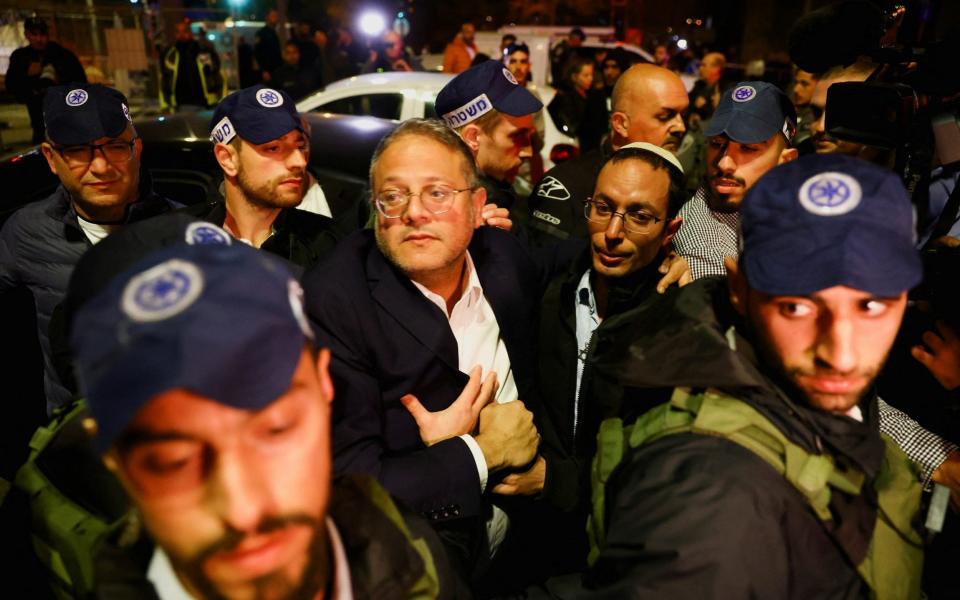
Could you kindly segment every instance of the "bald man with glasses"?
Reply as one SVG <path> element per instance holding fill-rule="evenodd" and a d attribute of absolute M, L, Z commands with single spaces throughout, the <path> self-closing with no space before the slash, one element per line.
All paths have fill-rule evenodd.
<path fill-rule="evenodd" d="M 0 293 L 17 288 L 28 288 L 34 299 L 39 340 L 44 359 L 44 389 L 48 411 L 68 401 L 73 394 L 56 373 L 51 346 L 51 318 L 65 291 L 73 267 L 82 253 L 124 224 L 166 212 L 179 205 L 154 193 L 147 177 L 141 176 L 140 163 L 142 145 L 130 116 L 127 99 L 118 91 L 99 85 L 72 84 L 50 87 L 44 99 L 45 140 L 41 145 L 41 151 L 61 185 L 47 198 L 24 207 L 11 216 L 0 231 Z"/>

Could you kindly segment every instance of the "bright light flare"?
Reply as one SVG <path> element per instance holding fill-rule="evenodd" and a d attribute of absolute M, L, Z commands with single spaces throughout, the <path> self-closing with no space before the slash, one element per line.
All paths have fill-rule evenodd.
<path fill-rule="evenodd" d="M 382 35 L 386 28 L 386 21 L 383 15 L 375 11 L 367 11 L 361 14 L 358 24 L 361 31 L 366 35 L 370 37 L 374 37 Z"/>
<path fill-rule="evenodd" d="M 686 39 L 680 38 L 682 39 L 677 40 L 676 45 L 678 49 L 682 50 L 686 50 L 688 46 L 688 43 Z"/>

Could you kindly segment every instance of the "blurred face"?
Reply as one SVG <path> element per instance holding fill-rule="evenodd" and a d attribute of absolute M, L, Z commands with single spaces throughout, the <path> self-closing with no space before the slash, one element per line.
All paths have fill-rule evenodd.
<path fill-rule="evenodd" d="M 295 129 L 282 137 L 264 144 L 254 145 L 242 140 L 242 150 L 237 153 L 237 184 L 247 201 L 264 208 L 291 208 L 297 206 L 302 200 L 305 180 L 307 179 L 306 168 L 309 158 L 309 143 L 305 133 Z"/>
<path fill-rule="evenodd" d="M 267 25 L 272 26 L 270 27 L 276 26 L 279 21 L 279 14 L 277 10 L 272 9 L 267 13 L 265 21 Z"/>
<path fill-rule="evenodd" d="M 464 42 L 468 44 L 472 44 L 474 40 L 475 36 L 475 26 L 472 24 L 464 24 L 461 29 L 461 35 Z"/>
<path fill-rule="evenodd" d="M 764 174 L 782 161 L 782 154 L 786 146 L 783 136 L 778 133 L 764 142 L 753 144 L 743 144 L 732 140 L 725 135 L 715 136 L 709 139 L 706 151 L 708 186 L 707 202 L 711 209 L 721 212 L 734 212 L 738 210 L 745 194 Z"/>
<path fill-rule="evenodd" d="M 619 63 L 615 60 L 607 59 L 603 61 L 603 73 L 604 85 L 608 87 L 613 87 L 621 75 L 623 73 Z"/>
<path fill-rule="evenodd" d="M 593 64 L 584 64 L 578 72 L 574 73 L 571 77 L 572 84 L 575 90 L 583 94 L 590 89 L 593 83 L 594 69 Z"/>
<path fill-rule="evenodd" d="M 858 403 L 882 368 L 899 328 L 906 304 L 906 292 L 895 298 L 880 298 L 866 292 L 843 286 L 836 286 L 805 296 L 772 296 L 751 290 L 747 294 L 745 311 L 750 324 L 760 339 L 760 347 L 766 361 L 781 372 L 814 408 L 827 412 L 845 413 Z"/>
<path fill-rule="evenodd" d="M 389 32 L 384 36 L 384 41 L 386 45 L 385 53 L 390 60 L 396 60 L 402 57 L 403 53 L 403 43 L 401 37 L 394 32 Z"/>
<path fill-rule="evenodd" d="M 530 67 L 529 56 L 526 52 L 520 51 L 515 51 L 507 57 L 506 65 L 509 71 L 513 74 L 520 86 L 525 86 L 530 72 Z"/>
<path fill-rule="evenodd" d="M 467 249 L 475 228 L 481 224 L 481 212 L 486 197 L 481 189 L 456 192 L 446 212 L 434 214 L 424 206 L 419 194 L 428 187 L 462 191 L 469 186 L 463 157 L 457 152 L 426 136 L 411 134 L 395 140 L 380 156 L 374 168 L 372 185 L 375 194 L 394 192 L 411 195 L 405 209 L 398 218 L 386 218 L 378 211 L 375 231 L 378 247 L 387 259 L 412 279 L 432 288 L 459 284 Z"/>
<path fill-rule="evenodd" d="M 721 56 L 712 53 L 705 56 L 700 66 L 699 73 L 700 78 L 709 84 L 713 84 L 719 81 L 722 75 L 724 67 L 724 61 Z"/>
<path fill-rule="evenodd" d="M 51 170 L 59 179 L 68 192 L 79 215 L 85 219 L 101 223 L 120 222 L 124 217 L 126 206 L 138 199 L 139 174 L 142 143 L 136 136 L 131 124 L 120 136 L 99 138 L 93 141 L 93 145 L 114 145 L 121 150 L 125 144 L 128 150 L 132 140 L 133 146 L 127 159 L 121 157 L 108 160 L 107 155 L 122 155 L 123 151 L 114 152 L 105 147 L 94 151 L 91 161 L 73 159 L 75 147 L 64 147 L 43 143 L 41 148 Z"/>
<path fill-rule="evenodd" d="M 794 104 L 798 107 L 805 106 L 810 103 L 813 93 L 816 81 L 811 73 L 801 70 L 797 70 L 795 77 L 795 82 L 793 88 L 793 98 Z"/>
<path fill-rule="evenodd" d="M 686 129 L 683 116 L 689 105 L 688 96 L 681 80 L 677 76 L 651 78 L 629 94 L 624 105 L 624 110 L 616 111 L 612 117 L 612 124 L 617 132 L 626 138 L 626 143 L 639 142 L 648 142 L 676 153 L 679 147 Z"/>
<path fill-rule="evenodd" d="M 298 65 L 300 60 L 300 54 L 299 47 L 295 44 L 285 44 L 283 52 L 283 59 L 286 64 L 294 66 Z"/>
<path fill-rule="evenodd" d="M 568 43 L 570 47 L 575 48 L 582 46 L 583 40 L 580 36 L 575 34 L 568 35 Z"/>
<path fill-rule="evenodd" d="M 175 32 L 175 37 L 177 41 L 189 41 L 193 39 L 189 24 L 184 22 L 177 22 Z"/>
<path fill-rule="evenodd" d="M 182 389 L 169 390 L 154 397 L 136 416 L 106 461 L 118 475 L 149 530 L 193 595 L 204 598 L 271 598 L 314 597 L 326 584 L 328 564 L 324 517 L 328 501 L 331 474 L 330 411 L 332 388 L 327 370 L 329 356 L 325 351 L 317 361 L 304 349 L 288 390 L 259 411 L 241 410 Z"/>
<path fill-rule="evenodd" d="M 35 30 L 25 30 L 25 36 L 31 48 L 38 51 L 42 51 L 46 49 L 49 38 L 48 33 Z"/>
<path fill-rule="evenodd" d="M 838 153 L 855 156 L 859 155 L 864 146 L 860 144 L 837 139 L 828 133 L 825 128 L 826 105 L 829 87 L 837 82 L 856 81 L 861 81 L 865 78 L 847 77 L 840 77 L 831 79 L 821 79 L 815 83 L 810 103 L 815 118 L 810 127 L 817 153 L 827 154 L 832 153 Z"/>
<path fill-rule="evenodd" d="M 512 182 L 516 177 L 523 160 L 532 156 L 532 146 L 531 137 L 535 131 L 532 114 L 518 117 L 502 114 L 500 120 L 489 134 L 480 129 L 477 139 L 479 146 L 476 154 L 478 168 L 486 175 L 500 182 Z"/>
<path fill-rule="evenodd" d="M 622 213 L 623 217 L 612 215 L 606 225 L 588 219 L 592 256 L 592 265 L 595 272 L 604 277 L 617 278 L 626 276 L 650 264 L 657 258 L 661 250 L 669 245 L 680 224 L 680 219 L 668 220 L 669 190 L 669 175 L 665 170 L 656 169 L 641 160 L 626 160 L 616 163 L 608 163 L 602 170 L 598 178 L 593 197 L 595 203 L 604 205 L 615 213 Z"/>
<path fill-rule="evenodd" d="M 318 46 L 322 48 L 326 47 L 328 41 L 328 37 L 324 31 L 320 30 L 314 31 L 313 37 L 314 43 Z"/>
<path fill-rule="evenodd" d="M 656 64 L 663 66 L 669 62 L 669 54 L 666 46 L 658 45 L 655 49 L 654 56 Z"/>

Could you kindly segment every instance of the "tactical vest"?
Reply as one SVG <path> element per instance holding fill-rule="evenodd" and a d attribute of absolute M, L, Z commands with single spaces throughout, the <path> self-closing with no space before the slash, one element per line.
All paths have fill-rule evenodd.
<path fill-rule="evenodd" d="M 812 454 L 788 439 L 770 421 L 748 404 L 712 389 L 694 394 L 689 388 L 676 388 L 670 401 L 647 412 L 631 425 L 625 425 L 619 417 L 602 421 L 598 436 L 598 448 L 592 467 L 592 505 L 587 527 L 590 544 L 589 565 L 596 563 L 605 537 L 606 517 L 605 486 L 626 452 L 668 435 L 687 433 L 721 437 L 748 449 L 773 467 L 803 496 L 810 508 L 823 523 L 832 520 L 829 504 L 833 490 L 859 495 L 867 477 L 862 472 L 835 464 L 833 457 L 825 454 Z M 866 556 L 857 566 L 858 573 L 871 590 L 871 597 L 881 600 L 900 600 L 921 598 L 922 539 L 911 524 L 920 509 L 921 487 L 914 465 L 884 434 L 885 453 L 880 471 L 873 484 L 878 496 L 877 520 Z"/>

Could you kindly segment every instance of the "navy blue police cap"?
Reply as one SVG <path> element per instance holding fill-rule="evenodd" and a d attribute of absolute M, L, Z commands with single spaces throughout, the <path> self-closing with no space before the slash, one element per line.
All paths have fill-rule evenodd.
<path fill-rule="evenodd" d="M 229 143 L 235 135 L 253 144 L 261 144 L 278 139 L 295 129 L 304 130 L 294 102 L 286 92 L 261 85 L 255 85 L 235 92 L 224 98 L 215 109 L 211 121 L 211 140 L 215 143 Z"/>
<path fill-rule="evenodd" d="M 760 81 L 748 81 L 740 83 L 724 93 L 717 108 L 705 129 L 705 135 L 709 137 L 724 134 L 732 140 L 744 144 L 754 144 L 764 142 L 779 132 L 783 134 L 788 142 L 792 142 L 797 129 L 797 118 L 795 109 L 789 98 L 777 87 L 769 83 Z"/>
<path fill-rule="evenodd" d="M 132 122 L 126 97 L 117 90 L 98 84 L 81 84 L 77 83 L 49 87 L 44 97 L 43 112 L 47 137 L 57 145 L 75 145 L 88 144 L 99 138 L 119 136 Z"/>
<path fill-rule="evenodd" d="M 139 412 L 155 396 L 171 389 L 183 389 L 239 409 L 259 410 L 287 391 L 305 345 L 314 339 L 304 313 L 301 289 L 282 260 L 245 245 L 203 242 L 194 244 L 180 243 L 157 250 L 112 280 L 103 290 L 80 307 L 73 322 L 70 339 L 79 383 L 97 423 L 96 449 L 103 451 L 110 447 Z"/>
<path fill-rule="evenodd" d="M 543 104 L 532 94 L 519 84 L 511 72 L 499 61 L 490 60 L 472 67 L 456 76 L 441 89 L 435 101 L 435 108 L 450 128 L 457 129 L 475 120 L 493 109 L 512 116 L 521 116 L 535 113 L 543 108 Z"/>
<path fill-rule="evenodd" d="M 841 285 L 884 297 L 895 297 L 921 282 L 922 268 L 915 241 L 912 205 L 901 180 L 892 172 L 857 158 L 834 154 L 825 155 L 813 154 L 776 167 L 763 176 L 748 192 L 740 210 L 742 234 L 741 261 L 751 288 L 770 295 L 808 295 L 817 291 Z"/>

